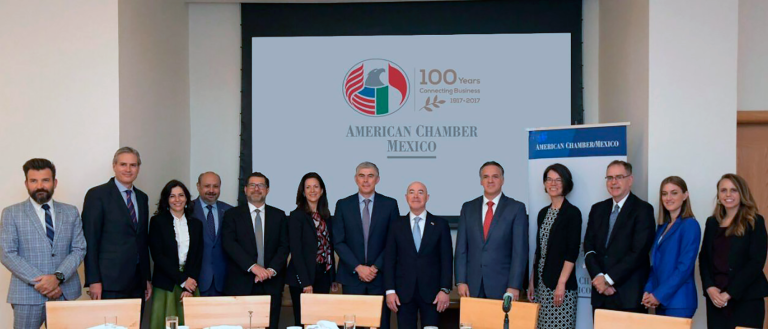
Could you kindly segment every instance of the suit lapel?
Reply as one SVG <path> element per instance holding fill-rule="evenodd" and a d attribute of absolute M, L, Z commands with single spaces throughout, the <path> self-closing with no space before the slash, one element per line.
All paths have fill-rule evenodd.
<path fill-rule="evenodd" d="M 424 232 L 422 236 L 420 248 L 418 252 L 420 255 L 426 252 L 429 247 L 433 245 L 434 240 L 436 236 L 435 228 L 435 224 L 433 216 L 429 213 L 427 213 L 426 219 L 424 223 Z"/>
<path fill-rule="evenodd" d="M 240 227 L 250 233 L 246 235 L 247 239 L 256 250 L 257 246 L 255 234 L 255 229 L 254 224 L 251 218 L 250 209 L 247 204 L 242 207 L 241 212 L 238 217 L 239 217 Z M 257 250 L 258 253 L 262 252 L 261 250 Z M 266 232 L 264 232 L 265 237 L 266 236 Z M 266 213 L 266 207 L 265 210 Z"/>
<path fill-rule="evenodd" d="M 616 235 L 619 228 L 623 226 L 628 219 L 627 219 L 629 215 L 632 210 L 634 203 L 633 197 L 634 195 L 630 193 L 625 202 L 623 207 L 621 207 L 615 223 L 610 235 L 608 242 L 608 248 L 614 242 L 614 238 Z M 611 202 L 611 208 L 614 206 Z M 610 220 L 608 217 L 608 226 Z M 610 217 L 610 211 L 609 214 Z"/>
<path fill-rule="evenodd" d="M 483 228 L 483 223 L 484 213 L 482 213 L 483 202 L 483 198 L 482 196 L 472 202 L 472 206 L 470 210 L 474 215 L 469 216 L 470 219 L 475 218 L 475 220 L 471 220 L 471 223 L 467 224 L 475 227 L 475 231 L 480 240 L 484 243 Z"/>
<path fill-rule="evenodd" d="M 119 211 L 123 214 L 122 219 L 127 225 L 135 231 L 136 229 L 133 224 L 130 215 L 127 205 L 124 199 L 113 178 L 109 181 L 111 186 L 110 190 L 112 194 L 111 196 L 113 207 L 121 210 Z M 132 195 L 132 200 L 137 200 L 136 195 Z M 140 215 L 137 212 L 137 221 Z"/>
<path fill-rule="evenodd" d="M 32 203 L 28 200 L 25 205 L 25 210 L 27 214 L 28 218 L 32 219 L 32 226 L 34 226 L 36 231 L 43 237 L 41 238 L 48 239 L 44 228 Z"/>
<path fill-rule="evenodd" d="M 407 243 L 408 247 L 414 254 L 418 254 L 420 252 L 416 248 L 415 243 L 413 239 L 411 222 L 410 217 L 410 211 L 407 215 L 399 218 L 399 223 L 398 223 L 403 231 L 403 235 L 406 236 Z M 422 239 L 422 246 L 423 244 L 423 237 Z"/>
<path fill-rule="evenodd" d="M 54 225 L 54 239 L 53 244 L 54 246 L 59 239 L 60 241 L 60 235 L 64 232 L 63 227 L 64 229 L 64 214 L 62 208 L 60 204 L 54 201 L 55 214 Z"/>
<path fill-rule="evenodd" d="M 220 238 L 221 234 L 221 229 L 225 211 L 223 208 L 223 206 L 222 202 L 217 201 L 217 207 L 218 217 L 217 221 L 218 227 L 219 228 L 216 232 L 216 240 L 213 242 L 217 242 Z"/>
<path fill-rule="evenodd" d="M 673 235 L 679 228 L 681 224 L 679 222 L 683 219 L 677 219 L 673 225 L 669 228 L 669 231 L 664 234 L 662 239 L 658 244 L 659 246 L 670 239 L 669 238 L 673 236 Z M 661 231 L 660 234 L 663 234 L 663 231 Z"/>
<path fill-rule="evenodd" d="M 384 216 L 381 215 L 382 207 L 377 206 L 383 201 L 383 197 L 379 194 L 375 193 L 374 201 L 373 205 L 373 209 L 371 209 L 371 221 L 369 229 L 369 237 L 372 236 L 372 233 L 375 232 L 375 229 L 382 220 L 380 219 Z M 362 224 L 362 217 L 361 222 Z"/>

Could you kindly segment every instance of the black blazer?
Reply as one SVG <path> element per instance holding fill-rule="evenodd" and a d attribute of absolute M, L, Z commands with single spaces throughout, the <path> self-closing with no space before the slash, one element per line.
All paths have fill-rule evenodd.
<path fill-rule="evenodd" d="M 303 210 L 297 208 L 291 212 L 288 221 L 288 226 L 289 240 L 291 259 L 287 269 L 287 284 L 294 287 L 307 287 L 312 285 L 315 280 L 316 261 L 316 257 L 318 249 L 317 231 L 312 217 Z M 336 269 L 335 258 L 332 241 L 332 225 L 330 217 L 325 220 L 329 236 L 329 240 L 331 251 L 331 281 L 334 282 Z"/>
<path fill-rule="evenodd" d="M 735 300 L 761 299 L 768 296 L 768 282 L 763 272 L 768 246 L 764 219 L 761 215 L 757 215 L 754 229 L 748 227 L 743 237 L 733 236 L 729 237 L 730 243 L 730 248 L 728 256 L 729 262 L 728 286 L 725 291 Z M 713 249 L 714 239 L 720 226 L 715 217 L 708 217 L 706 224 L 702 246 L 699 257 L 699 264 L 704 296 L 709 298 L 706 289 L 715 286 L 713 276 L 714 271 L 713 258 Z"/>
<path fill-rule="evenodd" d="M 364 240 L 362 226 L 361 209 L 359 205 L 358 192 L 337 202 L 333 222 L 333 242 L 335 250 L 339 257 L 339 264 L 337 276 L 338 282 L 344 285 L 359 285 L 363 284 L 379 288 L 383 286 L 382 275 L 377 275 L 373 282 L 367 283 L 361 282 L 354 269 L 359 265 L 374 265 L 381 270 L 384 266 L 384 251 L 387 241 L 387 235 L 390 223 L 399 217 L 399 208 L 395 199 L 376 193 L 374 199 L 370 226 L 366 263 Z"/>
<path fill-rule="evenodd" d="M 227 278 L 224 291 L 226 295 L 237 296 L 250 294 L 254 283 L 254 275 L 247 271 L 253 264 L 257 263 L 258 253 L 255 236 L 253 223 L 251 219 L 249 207 L 245 204 L 231 209 L 225 212 L 224 219 L 222 223 L 221 232 L 222 245 L 228 257 Z M 277 276 L 265 281 L 264 286 L 267 293 L 273 293 L 282 292 L 285 280 L 285 267 L 289 252 L 287 220 L 284 211 L 274 207 L 265 205 L 264 256 L 265 268 L 272 268 L 277 272 Z"/>
<path fill-rule="evenodd" d="M 135 196 L 131 196 L 138 207 L 138 227 L 134 227 L 126 204 L 117 186 L 113 177 L 107 183 L 91 188 L 85 196 L 82 214 L 84 236 L 87 243 L 87 252 L 85 258 L 85 287 L 93 283 L 102 283 L 102 290 L 126 292 L 133 290 L 138 275 L 143 282 L 151 279 L 148 249 L 147 245 L 148 233 L 148 196 L 134 185 Z"/>
<path fill-rule="evenodd" d="M 543 272 L 543 283 L 550 289 L 555 290 L 565 261 L 571 262 L 575 264 L 580 251 L 582 223 L 582 215 L 579 209 L 565 199 L 549 232 L 549 236 L 547 244 L 546 257 Z M 541 246 L 540 242 L 541 228 L 549 208 L 551 204 L 539 210 L 537 221 L 538 227 L 536 242 L 535 260 L 533 268 L 534 278 L 534 288 L 540 278 L 538 269 L 541 258 Z M 566 290 L 577 290 L 578 286 L 575 273 L 575 265 L 566 283 Z"/>
<path fill-rule="evenodd" d="M 433 301 L 441 288 L 450 289 L 452 284 L 452 268 L 453 264 L 451 235 L 448 223 L 445 219 L 427 213 L 426 220 L 420 223 L 424 229 L 419 250 L 416 250 L 411 228 L 410 215 L 400 217 L 391 223 L 385 254 L 384 280 L 386 290 L 395 290 L 401 302 L 406 303 L 410 302 L 415 292 L 421 294 L 421 298 L 426 301 Z"/>
<path fill-rule="evenodd" d="M 614 287 L 618 292 L 610 297 L 598 293 L 596 289 L 592 289 L 592 297 L 591 302 L 593 306 L 614 309 L 635 309 L 639 307 L 650 270 L 650 262 L 649 255 L 655 235 L 655 223 L 653 206 L 630 193 L 616 220 L 607 248 L 605 243 L 608 236 L 609 219 L 613 206 L 613 200 L 609 198 L 593 205 L 590 211 L 587 229 L 584 240 L 585 263 L 590 276 L 594 278 L 600 273 L 607 274 L 614 282 Z"/>
<path fill-rule="evenodd" d="M 174 219 L 169 211 L 152 217 L 150 222 L 149 243 L 150 252 L 155 265 L 155 272 L 152 280 L 153 286 L 172 292 L 176 286 L 182 284 L 190 277 L 198 281 L 200 273 L 202 260 L 203 234 L 202 222 L 195 218 L 186 217 L 190 240 L 188 253 L 183 272 L 179 272 L 178 249 L 173 223 Z"/>

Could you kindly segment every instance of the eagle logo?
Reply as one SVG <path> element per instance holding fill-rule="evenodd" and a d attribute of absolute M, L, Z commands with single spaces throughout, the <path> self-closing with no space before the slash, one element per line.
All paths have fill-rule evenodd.
<path fill-rule="evenodd" d="M 345 76 L 343 86 L 344 99 L 357 112 L 367 116 L 383 116 L 391 114 L 402 108 L 408 98 L 410 87 L 405 71 L 398 65 L 393 62 L 382 59 L 368 59 L 354 65 Z"/>

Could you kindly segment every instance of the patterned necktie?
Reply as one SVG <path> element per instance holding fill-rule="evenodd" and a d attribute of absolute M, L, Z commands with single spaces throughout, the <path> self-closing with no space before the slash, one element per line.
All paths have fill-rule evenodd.
<path fill-rule="evenodd" d="M 487 240 L 488 235 L 492 220 L 493 220 L 493 208 L 494 202 L 489 200 L 487 203 L 488 207 L 485 216 L 483 228 L 484 235 L 484 239 Z"/>
<path fill-rule="evenodd" d="M 618 204 L 615 204 L 612 212 L 610 213 L 609 224 L 608 234 L 606 238 L 606 248 L 608 244 L 610 240 L 611 234 L 615 224 L 617 217 L 619 213 L 620 209 Z"/>
<path fill-rule="evenodd" d="M 208 211 L 206 218 L 206 234 L 207 234 L 211 241 L 215 241 L 216 237 L 216 233 L 214 220 L 213 213 L 213 209 L 212 205 L 207 205 L 206 207 Z"/>
<path fill-rule="evenodd" d="M 414 219 L 415 223 L 412 232 L 413 237 L 417 252 L 419 251 L 422 237 L 421 236 L 421 232 L 419 222 L 422 219 L 419 217 L 415 217 Z"/>
<path fill-rule="evenodd" d="M 363 211 L 362 222 L 364 237 L 364 243 L 365 261 L 367 265 L 367 255 L 368 243 L 370 224 L 371 220 L 370 216 L 369 207 L 370 199 L 364 199 L 364 207 Z"/>
<path fill-rule="evenodd" d="M 133 190 L 127 190 L 125 191 L 127 198 L 126 202 L 127 204 L 127 209 L 128 207 L 130 217 L 133 224 L 134 228 L 136 228 L 138 223 L 136 213 L 135 207 L 131 197 L 132 191 Z"/>
<path fill-rule="evenodd" d="M 47 204 L 43 204 L 42 207 L 45 213 L 46 233 L 47 238 L 49 239 L 51 244 L 53 243 L 54 237 L 54 232 L 52 216 L 50 212 L 50 206 Z"/>
<path fill-rule="evenodd" d="M 262 225 L 262 219 L 260 215 L 260 209 L 254 210 L 256 214 L 255 219 L 255 234 L 257 246 L 257 264 L 263 267 L 264 265 L 264 241 L 263 239 L 264 237 Z"/>

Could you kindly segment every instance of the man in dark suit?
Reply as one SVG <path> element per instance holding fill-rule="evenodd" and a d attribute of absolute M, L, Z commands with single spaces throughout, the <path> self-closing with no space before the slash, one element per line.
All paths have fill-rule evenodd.
<path fill-rule="evenodd" d="M 122 147 L 116 151 L 113 160 L 114 177 L 104 184 L 90 189 L 85 196 L 82 214 L 83 228 L 87 246 L 85 261 L 85 285 L 89 287 L 89 296 L 94 299 L 150 298 L 152 291 L 148 247 L 147 249 L 148 229 L 148 196 L 133 185 L 139 173 L 141 162 L 139 152 L 130 147 Z"/>
<path fill-rule="evenodd" d="M 277 329 L 285 280 L 285 271 L 289 250 L 287 219 L 283 210 L 265 204 L 269 188 L 269 179 L 260 172 L 254 172 L 248 177 L 245 192 L 248 203 L 231 209 L 224 214 L 221 232 L 222 247 L 229 258 L 224 293 L 230 296 L 255 295 L 271 295 L 270 320 L 270 328 Z"/>
<path fill-rule="evenodd" d="M 384 264 L 384 250 L 386 246 L 387 236 L 390 223 L 399 217 L 399 210 L 396 200 L 375 192 L 375 186 L 380 180 L 378 167 L 374 164 L 369 162 L 363 162 L 356 167 L 355 180 L 358 186 L 358 192 L 337 202 L 333 222 L 333 243 L 340 260 L 336 278 L 343 285 L 343 294 L 371 295 L 384 295 L 384 281 L 380 274 Z M 383 308 L 381 328 L 388 329 L 390 312 L 384 303 Z"/>
<path fill-rule="evenodd" d="M 201 296 L 219 296 L 223 294 L 226 274 L 226 258 L 221 243 L 221 223 L 224 217 L 224 213 L 232 207 L 226 203 L 219 201 L 221 181 L 220 176 L 213 172 L 205 172 L 198 177 L 197 188 L 200 196 L 194 200 L 194 216 L 203 222 L 203 249 L 202 264 L 198 284 Z"/>
<path fill-rule="evenodd" d="M 594 310 L 599 308 L 624 311 L 646 313 L 641 303 L 644 287 L 647 281 L 650 268 L 649 253 L 652 246 L 655 233 L 655 224 L 653 207 L 630 192 L 633 183 L 632 166 L 627 162 L 616 160 L 608 165 L 606 175 L 606 185 L 611 198 L 594 204 L 590 210 L 587 229 L 584 240 L 585 263 L 592 280 L 593 285 L 591 302 Z"/>
<path fill-rule="evenodd" d="M 524 204 L 506 196 L 501 192 L 504 181 L 504 171 L 501 165 L 494 161 L 483 163 L 480 169 L 480 177 L 484 192 L 483 196 L 467 202 L 462 207 L 460 214 L 455 256 L 455 273 L 459 296 L 501 299 L 506 292 L 513 295 L 514 300 L 518 299 L 526 274 L 528 254 L 528 218 Z"/>
<path fill-rule="evenodd" d="M 449 305 L 449 295 L 452 282 L 452 241 L 447 221 L 426 211 L 426 204 L 429 198 L 426 186 L 419 182 L 414 182 L 407 187 L 406 198 L 410 208 L 410 213 L 393 221 L 390 227 L 385 255 L 384 273 L 387 307 L 397 313 L 398 328 L 413 329 L 417 328 L 417 314 L 420 314 L 422 326 L 438 326 L 439 316 Z"/>

